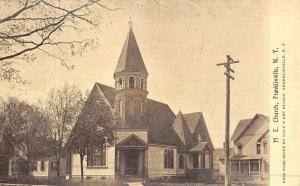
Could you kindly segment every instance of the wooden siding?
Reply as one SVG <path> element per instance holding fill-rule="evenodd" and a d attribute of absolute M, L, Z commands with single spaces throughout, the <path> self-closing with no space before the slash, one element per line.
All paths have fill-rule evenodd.
<path fill-rule="evenodd" d="M 106 166 L 102 167 L 87 167 L 87 156 L 84 157 L 83 166 L 83 172 L 85 177 L 102 177 L 100 176 L 107 177 L 114 177 L 115 175 L 115 147 L 109 147 L 106 152 L 107 152 L 106 157 Z M 75 177 L 80 177 L 81 173 L 80 168 L 80 158 L 79 154 L 73 154 L 72 157 L 72 168 L 71 166 L 72 176 Z"/>
<path fill-rule="evenodd" d="M 177 153 L 176 148 L 172 147 L 168 148 L 169 147 L 150 146 L 149 145 L 148 152 L 148 173 L 149 177 L 169 176 L 174 176 L 176 175 L 177 159 Z M 164 166 L 164 150 L 166 149 L 173 149 L 174 151 L 174 168 L 172 169 L 165 169 Z"/>
<path fill-rule="evenodd" d="M 258 117 L 252 124 L 244 133 L 235 143 L 235 153 L 238 154 L 237 146 L 239 143 L 243 145 L 242 148 L 242 154 L 245 155 L 252 155 L 257 154 L 256 152 L 256 148 L 257 140 L 262 137 L 262 135 L 266 132 L 269 127 L 267 122 L 262 119 Z"/>

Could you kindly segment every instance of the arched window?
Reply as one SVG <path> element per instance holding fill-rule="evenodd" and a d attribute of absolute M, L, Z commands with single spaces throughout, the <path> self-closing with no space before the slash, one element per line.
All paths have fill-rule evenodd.
<path fill-rule="evenodd" d="M 129 80 L 129 88 L 133 89 L 135 86 L 135 82 L 133 81 L 135 81 L 134 78 L 135 77 L 130 77 Z"/>
<path fill-rule="evenodd" d="M 118 82 L 119 88 L 120 89 L 122 89 L 123 85 L 122 78 L 119 78 Z"/>
<path fill-rule="evenodd" d="M 179 157 L 179 169 L 184 169 L 184 157 L 185 156 L 181 155 Z"/>
<path fill-rule="evenodd" d="M 141 78 L 141 90 L 144 90 L 144 78 Z"/>

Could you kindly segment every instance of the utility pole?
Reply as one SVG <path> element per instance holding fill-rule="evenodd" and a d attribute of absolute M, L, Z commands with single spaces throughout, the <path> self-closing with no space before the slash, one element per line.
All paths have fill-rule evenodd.
<path fill-rule="evenodd" d="M 230 165 L 229 155 L 230 155 L 229 137 L 230 129 L 230 79 L 234 80 L 234 78 L 235 77 L 231 76 L 231 72 L 234 73 L 234 71 L 231 67 L 230 65 L 235 63 L 239 63 L 239 61 L 235 61 L 229 56 L 231 55 L 227 55 L 227 62 L 217 64 L 217 66 L 223 66 L 226 68 L 226 72 L 224 72 L 224 75 L 226 75 L 226 104 L 225 131 L 225 186 L 231 186 L 231 182 Z"/>

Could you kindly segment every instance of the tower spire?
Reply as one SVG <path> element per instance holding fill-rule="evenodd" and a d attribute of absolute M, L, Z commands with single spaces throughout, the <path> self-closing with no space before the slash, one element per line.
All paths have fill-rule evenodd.
<path fill-rule="evenodd" d="M 131 19 L 131 15 L 129 18 L 128 24 L 130 29 L 131 27 L 132 29 L 133 23 Z"/>

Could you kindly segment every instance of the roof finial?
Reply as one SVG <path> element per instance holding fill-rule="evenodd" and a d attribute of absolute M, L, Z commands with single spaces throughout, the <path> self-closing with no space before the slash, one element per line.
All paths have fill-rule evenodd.
<path fill-rule="evenodd" d="M 129 23 L 128 21 L 129 28 L 132 28 L 133 24 L 132 20 L 131 19 L 131 15 L 129 18 Z"/>

